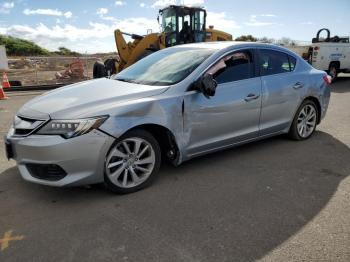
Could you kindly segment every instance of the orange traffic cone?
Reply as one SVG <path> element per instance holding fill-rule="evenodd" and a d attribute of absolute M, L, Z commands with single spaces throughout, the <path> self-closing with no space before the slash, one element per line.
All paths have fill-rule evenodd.
<path fill-rule="evenodd" d="M 10 85 L 6 72 L 3 72 L 3 77 L 2 84 L 3 88 L 9 88 L 10 86 Z"/>
<path fill-rule="evenodd" d="M 2 85 L 0 85 L 0 100 L 8 99 L 8 98 L 5 93 L 2 87 Z"/>

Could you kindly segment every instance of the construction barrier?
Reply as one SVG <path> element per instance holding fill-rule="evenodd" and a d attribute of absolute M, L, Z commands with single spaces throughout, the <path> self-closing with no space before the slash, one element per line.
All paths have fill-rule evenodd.
<path fill-rule="evenodd" d="M 3 100 L 8 99 L 8 98 L 5 93 L 3 89 L 2 85 L 0 85 L 0 100 Z"/>
<path fill-rule="evenodd" d="M 2 88 L 9 88 L 10 86 L 10 85 L 6 72 L 3 72 L 2 84 Z"/>

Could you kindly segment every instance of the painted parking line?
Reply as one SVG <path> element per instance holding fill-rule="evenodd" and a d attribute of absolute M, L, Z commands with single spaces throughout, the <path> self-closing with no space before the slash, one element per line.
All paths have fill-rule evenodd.
<path fill-rule="evenodd" d="M 0 240 L 0 250 L 3 251 L 9 247 L 10 241 L 18 241 L 24 239 L 24 236 L 22 235 L 12 236 L 13 230 L 8 230 L 10 231 L 5 232 L 4 236 Z"/>

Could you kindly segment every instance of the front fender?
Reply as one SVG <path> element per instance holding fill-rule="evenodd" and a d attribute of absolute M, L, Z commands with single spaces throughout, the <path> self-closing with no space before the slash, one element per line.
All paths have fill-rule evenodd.
<path fill-rule="evenodd" d="M 156 98 L 143 99 L 145 101 L 135 103 L 118 108 L 116 114 L 111 114 L 107 121 L 100 127 L 101 130 L 116 138 L 120 137 L 128 131 L 138 126 L 149 124 L 159 125 L 167 129 L 172 133 L 174 137 L 180 152 L 180 155 L 185 144 L 183 136 L 183 118 L 182 109 L 183 97 L 165 97 L 161 98 Z"/>

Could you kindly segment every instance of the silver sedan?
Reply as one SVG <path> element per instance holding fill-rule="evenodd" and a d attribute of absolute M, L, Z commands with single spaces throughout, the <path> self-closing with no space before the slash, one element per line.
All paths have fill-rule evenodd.
<path fill-rule="evenodd" d="M 78 83 L 54 90 L 31 100 L 20 109 L 5 140 L 8 158 L 16 159 L 22 177 L 31 182 L 54 186 L 66 186 L 99 183 L 104 182 L 108 188 L 117 193 L 130 193 L 145 187 L 156 178 L 162 159 L 166 159 L 177 165 L 191 158 L 226 148 L 281 134 L 288 134 L 294 140 L 304 140 L 309 138 L 326 113 L 330 97 L 329 78 L 326 73 L 315 69 L 294 53 L 284 48 L 273 45 L 254 43 L 218 42 L 184 45 L 164 49 L 146 57 L 115 76 Z"/>

